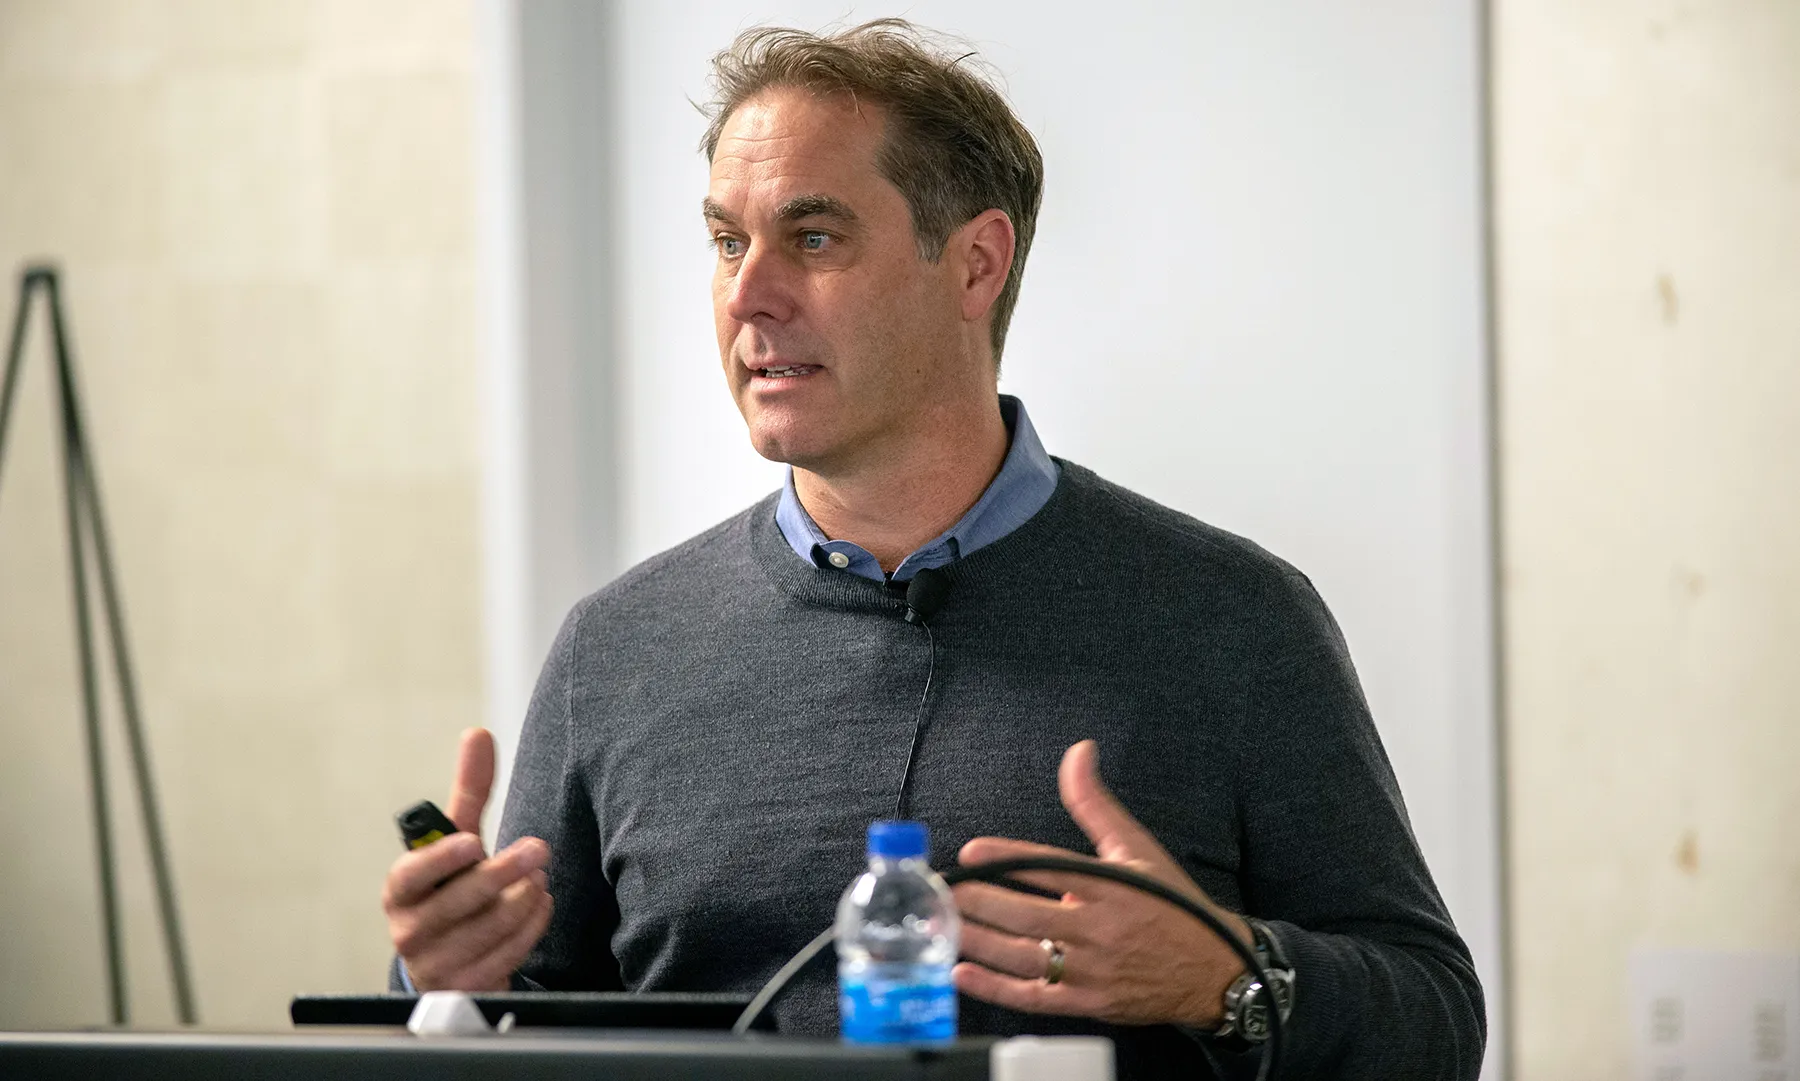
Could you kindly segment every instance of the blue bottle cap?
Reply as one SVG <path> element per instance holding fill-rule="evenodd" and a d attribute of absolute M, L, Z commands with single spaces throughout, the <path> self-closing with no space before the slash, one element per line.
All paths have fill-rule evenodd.
<path fill-rule="evenodd" d="M 928 830 L 923 822 L 900 820 L 881 820 L 871 823 L 868 829 L 868 855 L 889 859 L 924 858 L 928 852 Z"/>

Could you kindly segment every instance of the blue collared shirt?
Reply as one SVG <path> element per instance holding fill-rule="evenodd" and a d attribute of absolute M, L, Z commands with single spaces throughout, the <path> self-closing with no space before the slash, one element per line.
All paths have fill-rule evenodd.
<path fill-rule="evenodd" d="M 1060 469 L 1043 447 L 1020 400 L 1003 394 L 999 399 L 1002 416 L 1011 436 L 1010 448 L 997 476 L 966 514 L 942 534 L 906 557 L 889 577 L 883 572 L 876 557 L 852 541 L 828 539 L 798 500 L 791 466 L 776 511 L 776 521 L 783 535 L 798 556 L 822 568 L 831 567 L 877 581 L 907 582 L 920 570 L 942 567 L 1002 538 L 1025 523 L 1047 503 L 1056 486 Z"/>

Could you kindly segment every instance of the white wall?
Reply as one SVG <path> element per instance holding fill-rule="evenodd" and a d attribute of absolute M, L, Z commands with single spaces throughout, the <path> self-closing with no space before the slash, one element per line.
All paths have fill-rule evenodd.
<path fill-rule="evenodd" d="M 619 474 L 611 341 L 617 329 L 611 223 L 612 69 L 603 59 L 612 24 L 610 7 L 587 0 L 478 0 L 471 7 L 476 27 L 478 227 L 482 289 L 483 387 L 483 588 L 488 723 L 508 749 L 515 741 L 538 667 L 570 603 L 622 567 L 616 541 Z M 490 827 L 497 825 L 508 785 L 504 765 L 486 817 Z"/>
<path fill-rule="evenodd" d="M 1189 513 L 1254 538 L 1310 573 L 1344 625 L 1427 855 L 1498 1005 L 1500 968 L 1481 179 L 1479 3 L 1110 4 L 1101 19 L 1088 10 L 1009 2 L 908 5 L 908 18 L 974 39 L 1043 146 L 1048 174 L 1045 206 L 1008 347 L 1003 390 L 1023 396 L 1050 450 Z M 770 21 L 815 28 L 848 15 L 842 3 L 789 3 L 753 9 L 714 0 L 686 0 L 618 9 L 594 56 L 615 68 L 609 205 L 620 315 L 610 360 L 617 378 L 618 569 L 712 525 L 779 484 L 780 468 L 753 455 L 718 371 L 707 289 L 711 258 L 698 212 L 707 169 L 697 150 L 709 57 L 744 27 Z M 857 6 L 851 21 L 894 12 Z"/>

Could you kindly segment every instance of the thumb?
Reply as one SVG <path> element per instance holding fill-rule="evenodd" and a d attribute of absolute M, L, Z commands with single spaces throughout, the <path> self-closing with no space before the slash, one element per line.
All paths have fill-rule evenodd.
<path fill-rule="evenodd" d="M 496 752 L 492 735 L 486 729 L 477 727 L 465 730 L 461 737 L 454 780 L 447 813 L 459 830 L 479 834 L 481 816 L 492 789 L 496 766 Z"/>
<path fill-rule="evenodd" d="M 1100 858 L 1107 861 L 1146 860 L 1170 860 L 1158 841 L 1123 806 L 1101 781 L 1098 769 L 1099 751 L 1096 741 L 1084 740 L 1070 747 L 1063 758 L 1059 771 L 1059 788 L 1062 801 L 1072 818 L 1094 844 Z"/>

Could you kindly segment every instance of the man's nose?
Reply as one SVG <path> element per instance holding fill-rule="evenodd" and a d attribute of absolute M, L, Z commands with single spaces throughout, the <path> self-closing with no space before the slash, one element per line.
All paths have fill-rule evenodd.
<path fill-rule="evenodd" d="M 785 322 L 793 313 L 793 296 L 792 269 L 780 255 L 763 244 L 753 244 L 745 254 L 730 282 L 726 299 L 726 314 L 736 321 L 750 323 L 762 318 Z"/>

